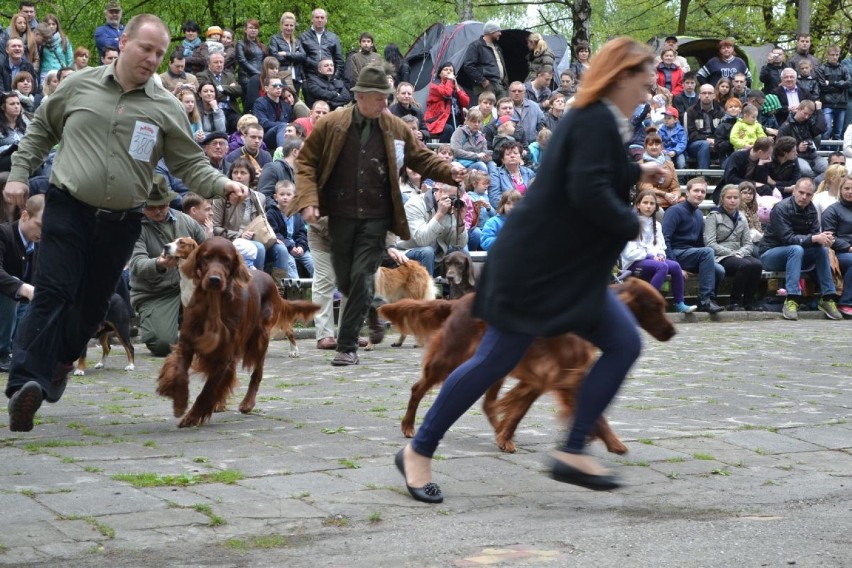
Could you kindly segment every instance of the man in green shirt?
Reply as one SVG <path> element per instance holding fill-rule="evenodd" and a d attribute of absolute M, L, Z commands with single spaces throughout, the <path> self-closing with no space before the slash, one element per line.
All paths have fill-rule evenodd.
<path fill-rule="evenodd" d="M 34 417 L 43 400 L 57 402 L 64 391 L 69 370 L 100 323 L 117 282 L 139 236 L 143 211 L 152 183 L 154 167 L 161 156 L 174 174 L 193 190 L 206 197 L 248 193 L 245 185 L 229 180 L 212 168 L 191 136 L 188 120 L 178 100 L 152 80 L 171 42 L 167 27 L 154 15 L 138 15 L 127 24 L 119 43 L 121 55 L 113 64 L 72 74 L 38 111 L 14 157 L 3 197 L 7 203 L 23 206 L 28 193 L 27 177 L 40 165 L 51 148 L 59 144 L 46 197 L 40 259 L 46 269 L 37 273 L 34 299 L 17 335 L 6 391 L 9 400 L 10 431 L 31 431 Z"/>

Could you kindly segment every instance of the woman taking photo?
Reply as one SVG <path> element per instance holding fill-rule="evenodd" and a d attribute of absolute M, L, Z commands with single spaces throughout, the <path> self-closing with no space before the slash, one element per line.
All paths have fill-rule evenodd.
<path fill-rule="evenodd" d="M 424 120 L 431 135 L 438 138 L 440 143 L 449 143 L 453 133 L 457 127 L 464 123 L 463 109 L 469 106 L 469 96 L 457 83 L 453 65 L 446 61 L 439 68 L 439 73 L 435 80 L 430 84 Z"/>
<path fill-rule="evenodd" d="M 226 121 L 225 116 L 216 99 L 216 86 L 211 82 L 206 81 L 199 84 L 198 93 L 201 103 L 199 110 L 201 117 L 201 127 L 204 133 L 219 132 L 226 132 Z"/>
<path fill-rule="evenodd" d="M 558 481 L 599 490 L 615 489 L 620 485 L 614 476 L 583 450 L 597 420 L 610 403 L 642 348 L 635 318 L 608 287 L 611 270 L 625 244 L 639 233 L 639 222 L 629 206 L 629 189 L 638 181 L 650 181 L 660 176 L 663 170 L 655 163 L 636 164 L 627 159 L 622 134 L 633 111 L 644 100 L 653 79 L 653 56 L 648 47 L 628 38 L 615 38 L 602 48 L 584 77 L 573 106 L 556 132 L 539 171 L 541 181 L 520 201 L 506 221 L 504 231 L 513 238 L 497 239 L 488 254 L 489 260 L 478 283 L 472 315 L 485 321 L 487 328 L 475 354 L 450 374 L 411 443 L 396 455 L 396 465 L 404 477 L 408 492 L 417 500 L 435 504 L 444 500 L 439 487 L 432 481 L 431 458 L 447 430 L 490 386 L 510 373 L 536 338 L 575 332 L 601 349 L 602 355 L 590 369 L 579 394 L 570 435 L 552 456 L 549 474 Z M 523 275 L 517 269 L 519 257 L 525 259 Z"/>
<path fill-rule="evenodd" d="M 760 311 L 755 302 L 755 297 L 759 287 L 762 273 L 762 262 L 753 256 L 753 246 L 749 227 L 745 216 L 740 214 L 740 190 L 736 185 L 728 184 L 722 190 L 720 196 L 720 205 L 712 209 L 705 219 L 704 238 L 705 246 L 712 248 L 715 255 L 715 261 L 724 267 L 725 275 L 734 278 L 727 311 Z"/>

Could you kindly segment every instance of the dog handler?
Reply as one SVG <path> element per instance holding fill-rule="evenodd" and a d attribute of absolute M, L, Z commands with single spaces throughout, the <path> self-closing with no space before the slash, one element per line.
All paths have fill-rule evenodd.
<path fill-rule="evenodd" d="M 581 386 L 573 426 L 565 443 L 554 452 L 550 472 L 555 480 L 600 490 L 616 489 L 619 481 L 583 450 L 596 421 L 612 400 L 642 348 L 634 317 L 608 288 L 609 274 L 626 242 L 639 234 L 638 220 L 629 207 L 629 188 L 638 181 L 653 182 L 664 173 L 657 163 L 635 164 L 628 159 L 624 145 L 631 135 L 628 119 L 654 82 L 653 56 L 647 47 L 629 38 L 617 38 L 607 43 L 592 61 L 571 111 L 562 118 L 538 172 L 535 184 L 509 216 L 501 234 L 512 238 L 498 238 L 492 248 L 475 296 L 474 315 L 488 322 L 487 329 L 474 356 L 450 374 L 412 442 L 397 454 L 396 462 L 414 499 L 434 504 L 443 500 L 441 490 L 431 479 L 431 458 L 445 433 L 486 390 L 515 367 L 536 337 L 575 332 L 601 349 L 602 353 Z M 516 270 L 518 258 L 524 258 L 527 269 L 522 278 Z"/>
<path fill-rule="evenodd" d="M 189 124 L 178 100 L 152 80 L 171 42 L 167 26 L 155 15 L 137 15 L 127 25 L 119 41 L 120 57 L 112 64 L 75 73 L 38 110 L 12 161 L 12 168 L 4 192 L 5 201 L 22 207 L 28 195 L 28 175 L 41 165 L 50 149 L 61 142 L 52 171 L 46 199 L 39 264 L 50 269 L 37 271 L 34 299 L 15 341 L 6 393 L 9 400 L 10 431 L 31 431 L 34 417 L 43 400 L 57 402 L 66 388 L 68 372 L 106 312 L 108 302 L 139 235 L 143 209 L 152 184 L 154 166 L 162 156 L 172 172 L 205 198 L 232 193 L 245 196 L 248 189 L 212 168 L 189 133 Z"/>

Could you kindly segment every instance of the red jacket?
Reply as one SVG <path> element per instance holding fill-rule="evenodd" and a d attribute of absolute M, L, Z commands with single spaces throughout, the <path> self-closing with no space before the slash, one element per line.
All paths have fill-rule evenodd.
<path fill-rule="evenodd" d="M 444 128 L 450 117 L 452 107 L 451 100 L 454 89 L 458 101 L 459 109 L 467 108 L 469 104 L 469 97 L 466 92 L 451 81 L 444 81 L 440 83 L 431 83 L 429 89 L 424 120 L 430 133 L 435 136 L 439 136 L 443 132 Z"/>
<path fill-rule="evenodd" d="M 682 68 L 676 65 L 671 71 L 671 83 L 672 87 L 671 92 L 674 97 L 683 92 L 683 78 L 684 74 Z M 657 77 L 657 85 L 665 87 L 665 74 L 661 68 L 662 64 L 661 62 L 656 71 Z"/>

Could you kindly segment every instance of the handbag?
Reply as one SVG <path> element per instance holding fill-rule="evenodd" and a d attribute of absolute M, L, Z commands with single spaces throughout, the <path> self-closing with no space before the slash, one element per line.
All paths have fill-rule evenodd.
<path fill-rule="evenodd" d="M 251 191 L 251 198 L 255 207 L 259 214 L 250 221 L 244 230 L 253 232 L 254 236 L 252 240 L 262 243 L 268 249 L 272 247 L 277 241 L 276 235 L 271 225 L 266 217 L 265 211 L 263 206 L 257 198 L 255 192 Z"/>

